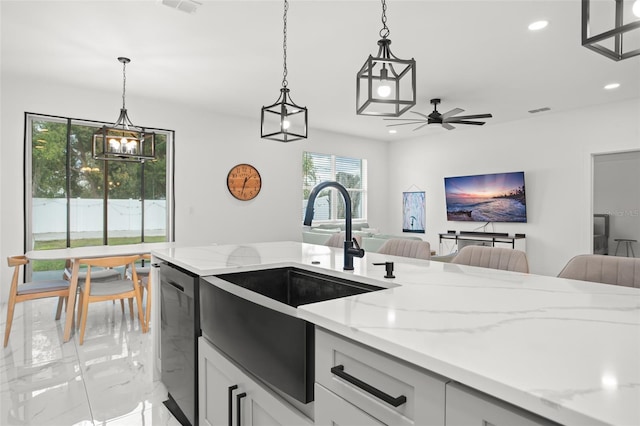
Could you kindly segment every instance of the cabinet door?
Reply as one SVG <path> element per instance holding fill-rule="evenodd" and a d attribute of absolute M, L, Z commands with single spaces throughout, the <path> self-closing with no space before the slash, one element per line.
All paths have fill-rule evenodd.
<path fill-rule="evenodd" d="M 199 348 L 199 421 L 201 425 L 214 426 L 229 426 L 229 418 L 230 402 L 235 404 L 235 395 L 239 393 L 238 386 L 229 375 L 229 370 L 220 366 L 219 357 L 214 348 L 200 337 Z"/>
<path fill-rule="evenodd" d="M 384 424 L 322 386 L 316 383 L 314 392 L 316 412 L 315 413 L 315 425 L 320 426 L 383 426 Z"/>
<path fill-rule="evenodd" d="M 281 425 L 312 426 L 312 421 L 243 371 L 216 350 L 203 336 L 199 338 L 199 420 L 201 425 L 224 426 L 277 426 Z"/>
<path fill-rule="evenodd" d="M 446 387 L 446 426 L 462 426 L 473 425 L 496 426 L 538 426 L 542 425 L 549 426 L 557 424 L 534 414 L 511 405 L 505 402 L 457 383 L 449 383 Z"/>

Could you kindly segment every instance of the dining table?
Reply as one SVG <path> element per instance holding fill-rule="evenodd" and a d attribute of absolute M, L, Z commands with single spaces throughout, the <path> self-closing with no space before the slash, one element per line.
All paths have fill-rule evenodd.
<path fill-rule="evenodd" d="M 68 260 L 72 266 L 72 271 L 69 289 L 69 295 L 66 310 L 63 342 L 69 341 L 73 324 L 77 290 L 80 259 L 117 256 L 140 255 L 151 253 L 151 250 L 158 249 L 162 249 L 174 247 L 175 243 L 167 242 L 160 242 L 156 243 L 143 243 L 123 245 L 111 245 L 91 246 L 44 250 L 34 250 L 28 251 L 25 255 L 30 260 Z"/>

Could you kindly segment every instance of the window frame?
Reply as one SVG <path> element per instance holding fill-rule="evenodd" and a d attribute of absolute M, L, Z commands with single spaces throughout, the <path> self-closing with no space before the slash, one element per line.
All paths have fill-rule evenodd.
<path fill-rule="evenodd" d="M 363 158 L 309 151 L 304 150 L 302 154 L 302 162 L 307 154 L 330 157 L 330 172 L 331 176 L 329 180 L 337 181 L 336 163 L 337 159 L 360 160 L 361 184 L 361 188 L 346 188 L 349 194 L 356 193 L 360 193 L 362 216 L 357 218 L 353 217 L 353 223 L 366 223 L 368 219 L 368 183 L 367 160 Z M 344 223 L 345 218 L 338 218 L 339 201 L 343 198 L 339 196 L 339 191 L 332 188 L 326 188 L 330 190 L 331 198 L 331 208 L 330 217 L 335 219 L 323 220 L 314 218 L 313 222 L 317 224 L 334 224 L 338 225 Z M 303 190 L 303 202 L 309 199 L 305 197 L 305 191 L 311 191 L 313 187 L 326 180 L 319 180 L 310 185 L 306 185 L 305 177 L 303 173 L 302 192 Z M 305 212 L 303 207 L 302 216 L 304 217 Z"/>
<path fill-rule="evenodd" d="M 32 130 L 33 122 L 40 120 L 67 124 L 68 129 L 74 125 L 98 128 L 112 123 L 37 113 L 24 112 L 24 153 L 23 164 L 24 168 L 23 183 L 23 190 L 24 232 L 23 238 L 24 244 L 24 253 L 34 249 L 33 234 L 33 216 L 34 212 L 33 203 L 33 134 Z M 167 242 L 175 241 L 175 186 L 174 179 L 175 163 L 174 152 L 175 130 L 146 127 L 149 130 L 166 136 L 166 207 L 167 211 L 166 218 Z M 66 247 L 70 246 L 70 203 L 71 197 L 69 189 L 70 184 L 67 178 L 65 191 L 66 207 L 67 211 L 66 218 Z M 68 173 L 71 159 L 67 148 L 65 163 L 66 173 Z M 67 147 L 70 146 L 69 133 L 67 133 Z M 108 237 L 104 234 L 103 239 L 107 239 L 106 244 L 108 245 Z M 144 228 L 141 232 L 141 239 L 144 235 Z"/>

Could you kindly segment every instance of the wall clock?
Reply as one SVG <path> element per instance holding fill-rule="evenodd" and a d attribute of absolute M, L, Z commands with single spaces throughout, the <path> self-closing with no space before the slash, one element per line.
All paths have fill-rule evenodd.
<path fill-rule="evenodd" d="M 238 164 L 230 170 L 227 176 L 227 186 L 229 191 L 236 199 L 244 201 L 251 200 L 257 196 L 261 189 L 261 176 L 254 166 L 247 164 Z"/>

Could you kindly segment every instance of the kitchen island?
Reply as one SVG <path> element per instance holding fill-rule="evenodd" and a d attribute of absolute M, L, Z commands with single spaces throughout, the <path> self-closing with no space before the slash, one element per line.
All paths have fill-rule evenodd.
<path fill-rule="evenodd" d="M 354 271 L 342 272 L 343 258 L 341 249 L 294 242 L 275 242 L 254 244 L 164 248 L 151 251 L 154 256 L 201 276 L 290 266 L 389 288 L 383 290 L 297 307 L 297 316 L 333 334 L 373 349 L 409 365 L 466 386 L 557 423 L 572 425 L 595 424 L 640 425 L 640 290 L 636 289 L 541 276 L 368 253 L 361 259 L 354 259 Z M 384 279 L 385 267 L 372 264 L 394 260 L 394 279 Z"/>

